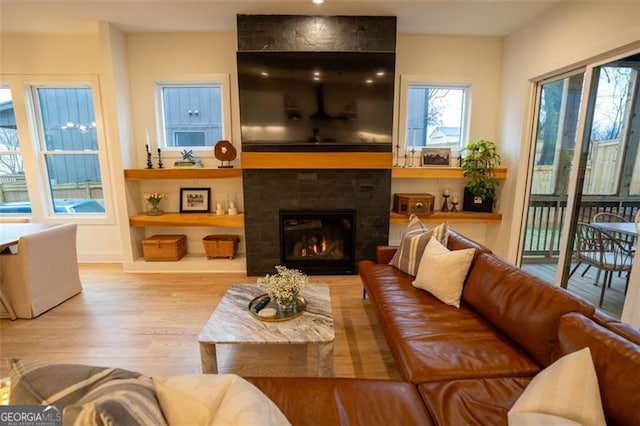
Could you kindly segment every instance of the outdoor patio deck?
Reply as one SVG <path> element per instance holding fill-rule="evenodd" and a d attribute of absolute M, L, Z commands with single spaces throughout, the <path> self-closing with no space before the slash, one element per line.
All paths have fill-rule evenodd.
<path fill-rule="evenodd" d="M 597 269 L 592 266 L 583 278 L 581 275 L 587 266 L 582 264 L 569 281 L 567 290 L 595 305 L 598 306 L 604 272 L 601 274 L 599 286 L 593 286 L 595 279 Z M 621 315 L 624 302 L 625 294 L 626 275 L 624 274 L 620 277 L 615 273 L 612 281 L 611 288 L 606 288 L 603 305 L 600 309 L 619 319 Z M 523 269 L 541 278 L 550 283 L 554 283 L 557 265 L 553 263 L 533 263 L 521 265 Z"/>

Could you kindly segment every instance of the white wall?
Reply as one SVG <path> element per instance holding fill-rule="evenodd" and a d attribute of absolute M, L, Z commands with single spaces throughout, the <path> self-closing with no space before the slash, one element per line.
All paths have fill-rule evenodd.
<path fill-rule="evenodd" d="M 133 167 L 144 168 L 146 163 L 146 131 L 149 132 L 152 148 L 157 147 L 157 137 L 162 131 L 156 124 L 156 82 L 173 81 L 208 80 L 213 76 L 226 75 L 229 80 L 231 95 L 231 141 L 239 152 L 241 152 L 236 61 L 236 41 L 234 32 L 195 32 L 191 33 L 144 33 L 128 34 L 126 38 L 133 125 Z M 179 211 L 180 187 L 211 187 L 211 202 L 214 207 L 217 201 L 234 199 L 243 212 L 241 179 L 218 179 L 213 180 L 155 180 L 127 183 L 130 198 L 139 198 L 130 200 L 133 204 L 144 205 L 141 196 L 146 192 L 163 192 L 167 196 L 162 202 L 162 208 L 167 211 Z M 202 238 L 208 234 L 241 234 L 241 243 L 238 249 L 239 254 L 245 252 L 242 228 L 189 227 L 145 228 L 132 238 L 134 250 L 138 250 L 140 234 L 147 237 L 157 233 L 178 233 L 187 235 L 188 253 L 204 253 Z M 213 156 L 213 148 L 206 152 L 197 152 L 205 167 L 215 167 L 220 164 Z M 166 152 L 163 157 L 168 167 L 176 159 Z M 238 166 L 238 158 L 234 163 Z M 139 254 L 134 253 L 133 259 Z"/>
<path fill-rule="evenodd" d="M 12 34 L 2 33 L 0 73 L 3 79 L 11 80 L 15 98 L 16 118 L 21 129 L 19 137 L 29 143 L 22 145 L 26 172 L 36 169 L 36 158 L 25 112 L 22 82 L 39 82 L 58 77 L 71 78 L 75 76 L 84 81 L 89 77 L 97 77 L 100 73 L 100 42 L 97 34 L 51 35 Z M 78 252 L 80 261 L 119 261 L 122 257 L 122 243 L 113 214 L 107 223 L 91 224 L 79 220 L 78 235 Z M 38 221 L 46 220 L 42 217 L 42 206 L 34 205 L 33 220 Z M 34 179 L 29 184 L 30 194 L 36 194 L 43 190 Z M 108 175 L 105 183 L 105 191 L 113 191 Z M 97 122 L 102 117 L 96 117 Z M 93 95 L 100 97 L 100 93 Z"/>
<path fill-rule="evenodd" d="M 64 35 L 50 35 L 18 34 L 2 33 L 0 73 L 6 74 L 97 74 L 99 69 L 99 54 L 97 34 Z"/>
<path fill-rule="evenodd" d="M 492 140 L 500 144 L 498 137 L 498 114 L 501 88 L 503 43 L 502 38 L 493 37 L 438 36 L 398 34 L 397 41 L 396 72 L 397 79 L 403 75 L 419 76 L 430 83 L 471 84 L 471 114 L 469 140 L 484 139 Z M 422 179 L 395 179 L 392 184 L 392 193 L 432 193 L 435 197 L 435 209 L 442 208 L 442 190 L 450 187 L 452 194 L 458 193 L 462 199 L 464 181 L 459 179 L 426 180 Z M 498 226 L 477 224 L 470 225 L 452 224 L 452 228 L 481 243 L 486 243 L 490 234 L 494 233 Z M 398 244 L 405 225 L 391 225 L 390 244 Z M 499 194 L 497 210 L 500 211 L 501 198 Z M 414 164 L 418 164 L 419 159 L 417 155 Z M 398 121 L 398 127 L 406 124 Z M 396 93 L 401 89 L 397 84 Z"/>
<path fill-rule="evenodd" d="M 134 148 L 131 127 L 131 114 L 126 39 L 125 34 L 108 23 L 100 22 L 99 29 L 101 53 L 102 95 L 105 133 L 108 141 L 108 151 L 109 165 L 113 175 L 112 184 L 114 199 L 114 212 L 121 241 L 120 245 L 122 252 L 121 260 L 129 260 L 133 258 L 133 253 L 130 234 L 140 232 L 129 228 L 128 213 L 134 205 L 132 201 L 121 195 L 127 193 L 122 168 L 133 168 Z"/>
<path fill-rule="evenodd" d="M 145 130 L 149 131 L 152 146 L 156 146 L 157 135 L 161 132 L 156 126 L 155 81 L 174 80 L 205 79 L 215 74 L 224 74 L 229 77 L 231 89 L 231 112 L 232 129 L 231 140 L 240 152 L 240 143 L 239 118 L 236 60 L 236 44 L 234 32 L 194 32 L 192 33 L 140 33 L 127 35 L 127 42 L 132 109 L 133 126 L 137 167 L 143 168 L 146 162 L 145 151 Z M 200 156 L 204 160 L 213 159 L 213 149 L 208 157 Z M 206 167 L 208 161 L 203 161 Z"/>

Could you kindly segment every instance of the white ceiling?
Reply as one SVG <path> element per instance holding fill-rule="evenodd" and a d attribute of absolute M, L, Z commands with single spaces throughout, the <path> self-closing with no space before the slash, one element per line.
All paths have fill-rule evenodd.
<path fill-rule="evenodd" d="M 324 5 L 316 5 L 308 0 L 148 0 L 0 0 L 0 30 L 6 32 L 71 33 L 97 32 L 97 21 L 106 21 L 114 23 L 125 32 L 170 31 L 202 31 L 235 30 L 236 14 L 296 14 L 319 15 L 389 15 L 398 17 L 398 31 L 402 33 L 415 33 L 504 36 L 522 26 L 563 0 L 429 0 L 425 1 L 413 0 L 398 1 L 388 0 L 325 0 Z"/>

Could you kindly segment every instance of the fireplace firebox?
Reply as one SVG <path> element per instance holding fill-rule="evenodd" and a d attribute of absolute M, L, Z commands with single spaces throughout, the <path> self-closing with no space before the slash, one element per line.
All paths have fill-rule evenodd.
<path fill-rule="evenodd" d="M 314 275 L 355 274 L 355 210 L 280 210 L 280 232 L 281 264 L 288 267 L 298 269 L 308 274 Z"/>

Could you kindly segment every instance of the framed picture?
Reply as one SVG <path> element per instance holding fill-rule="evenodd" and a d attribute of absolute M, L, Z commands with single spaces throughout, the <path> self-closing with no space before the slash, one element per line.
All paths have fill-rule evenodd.
<path fill-rule="evenodd" d="M 451 148 L 422 148 L 421 153 L 421 166 L 450 166 Z"/>
<path fill-rule="evenodd" d="M 192 213 L 203 212 L 210 212 L 210 188 L 180 188 L 180 212 L 185 213 L 194 212 Z"/>

